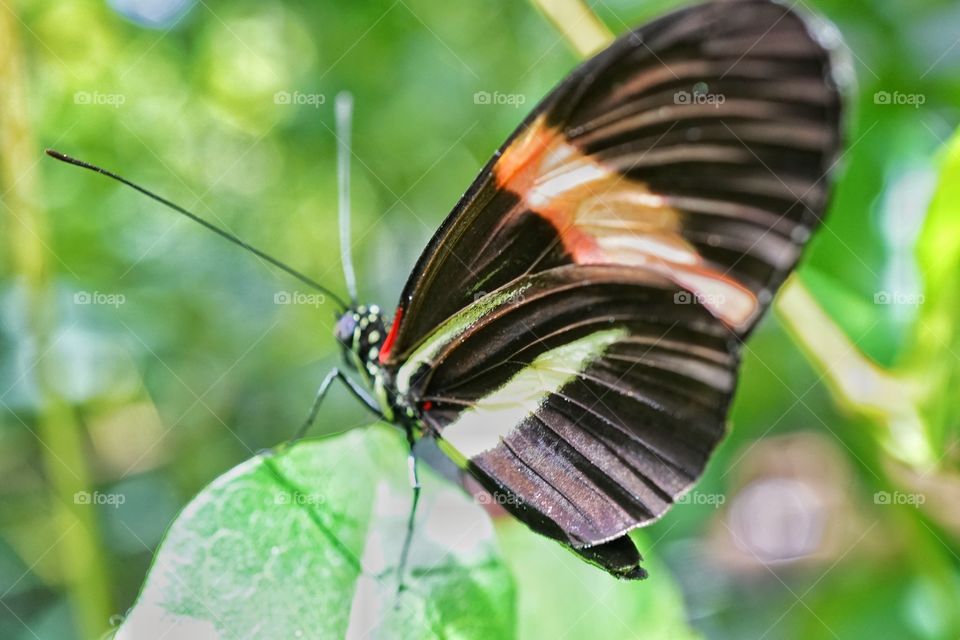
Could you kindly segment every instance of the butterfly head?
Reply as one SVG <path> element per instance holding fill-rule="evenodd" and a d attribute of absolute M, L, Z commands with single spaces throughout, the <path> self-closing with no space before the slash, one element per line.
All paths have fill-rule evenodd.
<path fill-rule="evenodd" d="M 368 306 L 363 305 L 349 308 L 340 315 L 337 321 L 334 332 L 337 339 L 343 351 L 346 361 L 355 368 L 373 374 L 373 370 L 378 364 L 379 353 L 386 336 L 386 329 L 383 315 L 379 307 L 375 305 Z"/>

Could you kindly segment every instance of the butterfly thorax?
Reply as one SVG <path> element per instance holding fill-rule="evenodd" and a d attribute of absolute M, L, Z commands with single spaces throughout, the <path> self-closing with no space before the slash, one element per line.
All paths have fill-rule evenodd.
<path fill-rule="evenodd" d="M 399 401 L 380 362 L 380 352 L 388 335 L 385 318 L 379 306 L 375 305 L 360 305 L 349 308 L 338 318 L 334 331 L 336 337 L 343 351 L 344 359 L 350 367 L 360 373 L 368 387 L 373 391 L 381 412 L 386 419 L 393 422 L 405 422 L 414 418 L 412 411 L 408 409 L 405 403 Z"/>
<path fill-rule="evenodd" d="M 343 349 L 348 364 L 365 376 L 372 379 L 379 370 L 379 353 L 386 336 L 386 328 L 384 318 L 378 305 L 361 305 L 348 309 L 338 318 L 334 332 L 337 339 Z"/>

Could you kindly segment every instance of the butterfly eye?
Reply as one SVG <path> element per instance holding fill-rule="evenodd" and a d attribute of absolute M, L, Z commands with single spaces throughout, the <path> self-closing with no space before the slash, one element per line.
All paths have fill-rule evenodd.
<path fill-rule="evenodd" d="M 335 336 L 340 343 L 347 347 L 352 346 L 355 331 L 357 324 L 357 316 L 352 313 L 346 313 L 341 316 L 337 322 L 335 328 Z"/>

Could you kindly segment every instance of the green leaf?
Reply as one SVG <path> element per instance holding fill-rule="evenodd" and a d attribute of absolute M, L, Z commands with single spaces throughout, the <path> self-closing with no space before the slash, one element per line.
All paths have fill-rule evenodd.
<path fill-rule="evenodd" d="M 397 598 L 396 568 L 403 540 L 411 493 L 406 475 L 405 446 L 397 434 L 378 426 L 323 440 L 302 443 L 279 455 L 254 457 L 217 479 L 194 499 L 173 524 L 159 550 L 138 601 L 118 631 L 118 639 L 179 638 L 278 638 L 401 637 L 512 638 L 515 624 L 514 588 L 511 576 L 497 556 L 490 519 L 461 490 L 438 479 L 426 470 L 422 473 L 424 485 L 408 571 L 407 589 Z"/>
<path fill-rule="evenodd" d="M 926 291 L 936 297 L 956 291 L 954 278 L 960 265 L 960 135 L 957 135 L 947 146 L 943 160 L 939 182 L 927 216 L 917 249 L 918 256 L 926 281 Z"/>
<path fill-rule="evenodd" d="M 957 275 L 960 271 L 960 135 L 956 135 L 946 149 L 939 182 L 917 246 L 917 257 L 924 275 L 924 299 L 918 316 L 913 348 L 906 359 L 913 372 L 917 389 L 921 392 L 920 403 L 928 423 L 930 434 L 938 450 L 944 451 L 953 445 L 960 425 L 956 418 L 960 410 L 960 369 L 956 365 L 960 352 L 960 289 L 957 285 Z"/>

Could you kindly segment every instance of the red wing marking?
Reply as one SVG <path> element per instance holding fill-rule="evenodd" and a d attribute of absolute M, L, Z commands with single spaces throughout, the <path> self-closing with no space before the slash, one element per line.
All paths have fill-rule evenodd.
<path fill-rule="evenodd" d="M 644 184 L 606 167 L 568 142 L 562 133 L 546 126 L 542 115 L 503 152 L 493 169 L 497 185 L 518 195 L 530 210 L 548 220 L 557 231 L 567 251 L 577 264 L 615 264 L 641 266 L 661 273 L 692 293 L 695 299 L 728 325 L 738 329 L 747 327 L 761 307 L 752 292 L 735 280 L 710 266 L 683 234 L 681 213 L 666 204 L 662 196 L 654 193 Z"/>
<path fill-rule="evenodd" d="M 403 307 L 398 307 L 392 322 L 391 328 L 379 352 L 379 364 L 384 365 L 388 359 L 393 346 L 397 337 L 403 313 Z"/>

